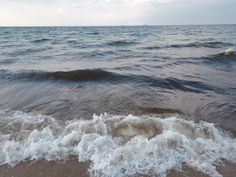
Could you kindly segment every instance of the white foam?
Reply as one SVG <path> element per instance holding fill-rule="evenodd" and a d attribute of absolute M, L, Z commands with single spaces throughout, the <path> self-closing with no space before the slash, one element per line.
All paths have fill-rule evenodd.
<path fill-rule="evenodd" d="M 92 120 L 81 120 L 59 124 L 53 117 L 28 113 L 19 112 L 0 111 L 0 164 L 9 164 L 14 165 L 25 160 L 37 160 L 44 159 L 48 160 L 65 159 L 70 155 L 75 155 L 79 156 L 80 161 L 91 160 L 91 176 L 106 176 L 113 177 L 131 176 L 137 174 L 153 174 L 165 177 L 169 171 L 173 169 L 181 169 L 183 163 L 190 167 L 215 177 L 221 177 L 214 167 L 224 159 L 236 162 L 236 140 L 226 133 L 219 130 L 211 123 L 203 122 L 196 123 L 178 118 L 174 117 L 163 119 L 147 116 L 138 117 L 130 115 L 126 116 L 102 115 L 98 116 L 94 115 Z M 17 135 L 22 138 L 17 138 L 14 131 L 18 131 Z M 10 131 L 6 131 L 7 127 Z"/>

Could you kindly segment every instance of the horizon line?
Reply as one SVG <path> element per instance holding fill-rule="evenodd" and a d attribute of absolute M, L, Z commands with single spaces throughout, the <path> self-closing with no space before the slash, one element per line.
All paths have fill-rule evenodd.
<path fill-rule="evenodd" d="M 151 24 L 135 25 L 0 25 L 0 28 L 9 27 L 138 27 L 151 26 L 155 27 L 153 26 L 202 26 L 225 25 L 236 25 L 236 23 L 222 23 L 216 24 L 218 23 L 213 23 L 211 24 Z"/>

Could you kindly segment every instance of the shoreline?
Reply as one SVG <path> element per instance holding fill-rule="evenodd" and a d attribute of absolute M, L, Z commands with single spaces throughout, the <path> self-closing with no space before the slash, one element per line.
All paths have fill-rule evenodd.
<path fill-rule="evenodd" d="M 28 161 L 20 163 L 13 167 L 8 165 L 4 165 L 0 166 L 0 176 L 9 177 L 79 177 L 90 177 L 89 171 L 90 161 L 84 162 L 79 162 L 76 156 L 71 156 L 68 160 L 47 161 L 43 160 L 37 161 Z M 169 177 L 211 177 L 203 173 L 187 167 L 184 165 L 181 171 L 172 171 L 166 176 Z M 236 164 L 230 162 L 224 161 L 224 164 L 216 167 L 217 171 L 224 177 L 235 177 L 236 171 Z M 152 177 L 148 174 L 144 175 L 139 175 L 138 173 L 137 177 Z"/>

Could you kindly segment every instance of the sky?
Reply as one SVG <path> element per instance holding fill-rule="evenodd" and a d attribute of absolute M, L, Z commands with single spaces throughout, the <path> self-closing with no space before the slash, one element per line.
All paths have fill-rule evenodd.
<path fill-rule="evenodd" d="M 197 24 L 236 24 L 236 0 L 0 0 L 0 26 L 95 26 L 138 25 L 174 25 Z"/>

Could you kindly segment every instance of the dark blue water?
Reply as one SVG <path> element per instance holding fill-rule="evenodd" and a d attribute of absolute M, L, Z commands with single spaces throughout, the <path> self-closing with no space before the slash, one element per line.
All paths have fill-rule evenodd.
<path fill-rule="evenodd" d="M 29 111 L 35 111 L 53 116 L 59 119 L 64 120 L 89 118 L 94 113 L 98 114 L 105 112 L 122 115 L 132 114 L 137 115 L 148 114 L 171 113 L 176 112 L 186 119 L 190 119 L 196 121 L 203 120 L 216 123 L 216 125 L 235 132 L 236 128 L 236 54 L 226 56 L 224 53 L 225 49 L 236 46 L 236 25 L 219 25 L 217 26 L 151 26 L 129 27 L 39 27 L 17 28 L 0 28 L 0 109 L 5 109 Z"/>

